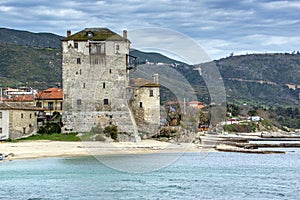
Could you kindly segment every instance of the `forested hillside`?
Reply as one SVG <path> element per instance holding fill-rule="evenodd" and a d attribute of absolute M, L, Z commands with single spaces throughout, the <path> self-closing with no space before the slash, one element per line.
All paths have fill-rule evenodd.
<path fill-rule="evenodd" d="M 255 54 L 239 56 L 233 56 L 219 60 L 213 61 L 219 70 L 224 82 L 228 102 L 238 104 L 245 104 L 274 106 L 278 105 L 283 106 L 291 105 L 295 106 L 299 105 L 300 81 L 300 53 L 294 53 L 290 54 L 286 53 L 278 54 Z M 57 82 L 61 82 L 61 66 L 62 60 L 60 42 L 62 37 L 49 33 L 34 33 L 0 28 L 0 87 L 15 87 L 27 85 L 33 87 L 40 88 L 53 87 Z M 155 63 L 166 63 L 166 66 L 157 65 L 157 67 L 172 67 L 184 76 L 194 88 L 194 92 L 198 96 L 198 100 L 210 103 L 209 93 L 206 87 L 206 83 L 196 70 L 197 67 L 204 68 L 212 63 L 206 63 L 195 66 L 191 66 L 181 62 L 176 61 L 158 53 L 147 53 L 136 50 L 132 50 L 130 54 L 137 57 L 139 64 L 143 64 L 147 61 Z M 162 91 L 161 98 L 163 102 L 169 100 L 172 95 L 167 89 L 162 87 Z"/>

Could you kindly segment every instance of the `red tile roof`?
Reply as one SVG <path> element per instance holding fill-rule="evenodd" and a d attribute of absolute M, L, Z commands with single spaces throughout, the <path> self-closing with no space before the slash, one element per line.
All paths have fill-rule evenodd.
<path fill-rule="evenodd" d="M 39 111 L 43 111 L 46 109 L 42 108 L 38 108 L 34 106 L 21 102 L 2 102 L 4 103 L 0 103 L 0 110 L 26 110 Z"/>
<path fill-rule="evenodd" d="M 17 95 L 19 96 L 15 96 L 11 98 L 4 98 L 1 100 L 8 102 L 34 102 L 34 96 L 32 95 Z"/>
<path fill-rule="evenodd" d="M 55 100 L 62 100 L 63 98 L 63 89 L 59 88 L 49 88 L 49 89 L 42 91 L 41 91 L 37 93 L 35 98 L 39 100 L 43 100 L 47 99 L 52 100 L 50 99 Z"/>

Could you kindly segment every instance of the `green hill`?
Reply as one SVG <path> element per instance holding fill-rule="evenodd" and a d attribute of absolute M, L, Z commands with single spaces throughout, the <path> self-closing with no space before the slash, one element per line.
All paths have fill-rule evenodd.
<path fill-rule="evenodd" d="M 276 105 L 286 106 L 289 105 L 299 105 L 300 81 L 300 54 L 255 54 L 239 56 L 233 56 L 219 60 L 213 61 L 219 70 L 224 81 L 228 102 L 240 104 L 265 105 L 271 106 Z M 9 86 L 14 87 L 27 84 L 32 87 L 40 88 L 53 87 L 57 82 L 61 82 L 61 37 L 50 33 L 32 33 L 25 31 L 20 31 L 0 28 L 0 87 L 4 87 Z M 203 68 L 205 73 L 205 68 L 210 66 L 211 63 L 206 63 L 195 66 L 191 66 L 186 64 L 169 58 L 159 53 L 148 53 L 136 50 L 131 50 L 130 54 L 137 57 L 140 64 L 144 64 L 147 61 L 156 63 L 159 62 L 167 64 L 159 67 L 171 67 L 183 75 L 193 87 L 200 101 L 210 102 L 208 90 L 203 79 L 195 69 L 197 67 Z M 161 98 L 163 102 L 169 100 L 172 94 L 163 87 Z M 289 89 L 288 83 L 290 87 L 298 85 L 298 88 L 293 89 Z"/>
<path fill-rule="evenodd" d="M 61 50 L 52 48 L 42 48 L 26 46 L 14 45 L 15 44 L 0 43 L 0 87 L 15 87 L 27 85 L 32 87 L 43 88 L 54 86 L 57 82 L 61 82 Z"/>
<path fill-rule="evenodd" d="M 234 102 L 246 102 L 254 104 L 277 105 L 299 105 L 300 81 L 300 54 L 290 54 L 286 53 L 282 54 L 254 54 L 250 55 L 234 56 L 214 61 L 220 72 L 224 81 L 228 100 Z M 288 85 L 293 86 L 298 85 L 298 89 L 289 89 Z"/>
<path fill-rule="evenodd" d="M 64 38 L 63 37 L 50 33 L 33 33 L 26 31 L 22 31 L 4 28 L 0 28 L 0 42 L 4 43 L 20 45 L 24 46 L 28 46 L 46 48 L 61 48 L 61 44 L 60 39 Z"/>

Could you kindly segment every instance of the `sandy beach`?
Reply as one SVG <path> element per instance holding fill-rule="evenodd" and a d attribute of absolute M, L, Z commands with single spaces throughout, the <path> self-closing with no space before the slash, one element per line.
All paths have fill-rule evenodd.
<path fill-rule="evenodd" d="M 140 142 L 135 143 L 133 142 L 74 142 L 52 141 L 41 140 L 37 141 L 26 141 L 13 143 L 11 142 L 4 142 L 0 143 L 0 153 L 7 155 L 11 155 L 6 158 L 10 160 L 19 159 L 30 159 L 48 157 L 62 157 L 75 156 L 98 155 L 121 154 L 149 153 L 172 152 L 184 152 L 188 151 L 191 152 L 209 151 L 213 151 L 213 149 L 202 149 L 194 144 L 187 143 L 183 143 L 179 144 L 175 143 L 162 142 L 153 140 L 143 140 Z"/>

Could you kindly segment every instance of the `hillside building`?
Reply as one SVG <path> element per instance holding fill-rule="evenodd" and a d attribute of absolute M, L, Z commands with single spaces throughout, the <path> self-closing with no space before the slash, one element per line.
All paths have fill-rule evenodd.
<path fill-rule="evenodd" d="M 92 127 L 99 126 L 103 128 L 110 125 L 117 125 L 119 134 L 118 133 L 119 140 L 138 140 L 140 134 L 143 130 L 138 130 L 139 125 L 137 126 L 135 122 L 138 117 L 136 115 L 143 117 L 143 122 L 150 121 L 154 118 L 158 118 L 152 123 L 159 125 L 159 111 L 155 117 L 147 118 L 152 114 L 141 115 L 136 108 L 140 106 L 140 102 L 143 102 L 141 107 L 149 110 L 151 106 L 155 110 L 159 110 L 159 85 L 157 84 L 153 87 L 130 87 L 129 82 L 129 72 L 132 67 L 129 66 L 129 57 L 130 42 L 127 38 L 127 31 L 123 31 L 123 37 L 106 28 L 87 28 L 72 35 L 70 31 L 67 32 L 67 37 L 62 40 L 63 58 L 62 68 L 63 90 L 64 97 L 62 114 L 63 126 L 63 132 L 89 132 Z M 144 101 L 142 93 L 146 93 L 146 88 L 155 91 L 156 98 L 152 98 L 152 101 Z M 141 93 L 136 92 L 141 89 Z"/>

